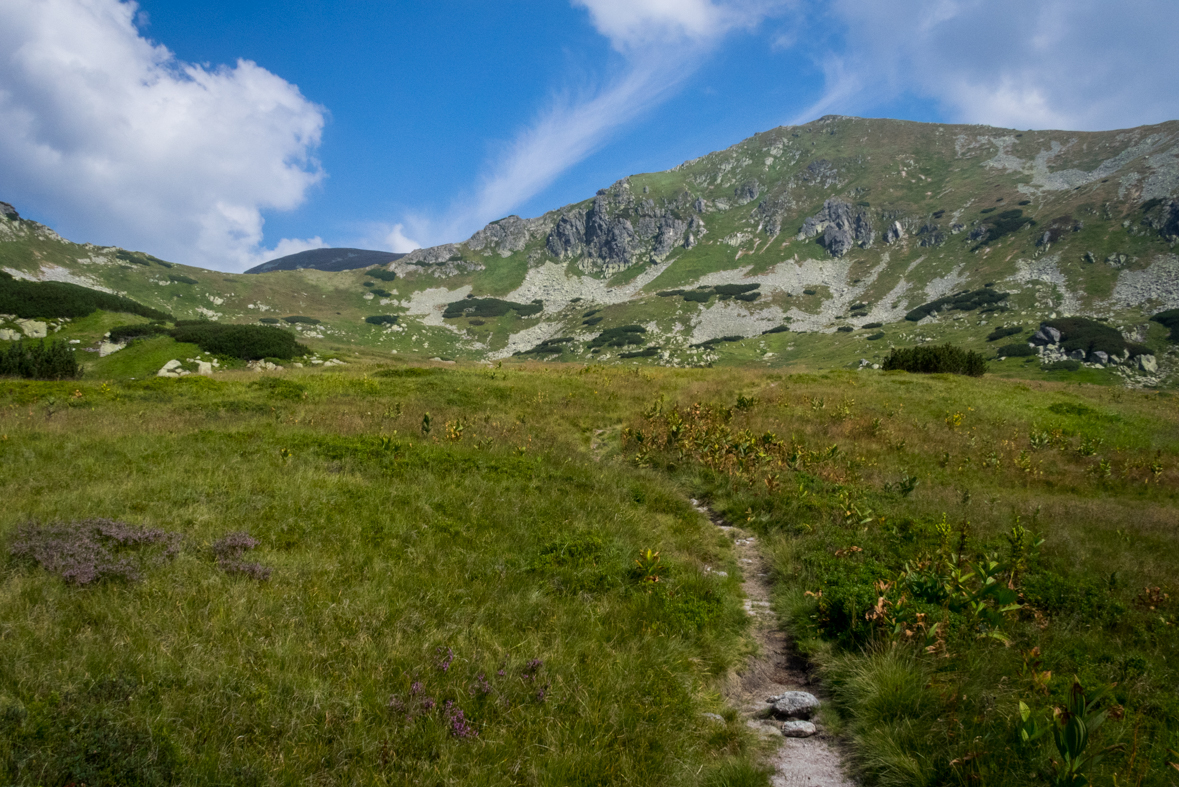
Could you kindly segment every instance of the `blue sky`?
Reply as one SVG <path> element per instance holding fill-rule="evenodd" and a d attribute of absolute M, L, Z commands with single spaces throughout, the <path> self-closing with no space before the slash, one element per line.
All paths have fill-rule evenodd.
<path fill-rule="evenodd" d="M 1168 32 L 1179 28 L 1179 4 L 1171 0 L 1127 0 L 1115 6 L 1094 0 L 541 0 L 301 3 L 152 0 L 0 0 L 0 198 L 72 239 L 140 249 L 174 261 L 235 271 L 277 255 L 320 245 L 402 249 L 463 239 L 487 222 L 513 212 L 528 217 L 582 198 L 628 174 L 664 169 L 774 127 L 836 113 L 1033 128 L 1109 129 L 1179 118 L 1179 62 Z"/>

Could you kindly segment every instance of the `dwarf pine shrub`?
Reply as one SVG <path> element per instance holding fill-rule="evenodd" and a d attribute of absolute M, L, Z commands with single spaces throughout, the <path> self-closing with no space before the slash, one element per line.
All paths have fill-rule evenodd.
<path fill-rule="evenodd" d="M 391 315 L 374 315 L 365 318 L 365 322 L 372 325 L 395 325 L 398 321 L 398 317 Z"/>
<path fill-rule="evenodd" d="M 1025 343 L 1015 343 L 999 347 L 996 351 L 998 357 L 1020 357 L 1033 356 L 1037 354 L 1035 348 Z"/>
<path fill-rule="evenodd" d="M 74 350 L 69 344 L 63 341 L 54 341 L 47 343 L 44 339 L 36 344 L 22 340 L 11 345 L 5 350 L 0 352 L 0 376 L 14 376 L 28 379 L 55 380 L 71 379 L 81 377 L 82 367 L 77 363 Z"/>
<path fill-rule="evenodd" d="M 367 271 L 366 275 L 375 279 L 387 282 L 393 281 L 397 278 L 397 274 L 394 272 L 378 268 Z"/>
<path fill-rule="evenodd" d="M 294 335 L 280 328 L 264 325 L 242 325 L 192 321 L 181 321 L 170 333 L 176 341 L 195 344 L 206 352 L 248 360 L 257 360 L 270 357 L 286 360 L 305 355 L 308 349 L 297 341 Z"/>
<path fill-rule="evenodd" d="M 1150 320 L 1161 324 L 1170 329 L 1169 339 L 1173 342 L 1179 342 L 1179 309 L 1174 309 L 1162 312 L 1151 317 Z"/>
<path fill-rule="evenodd" d="M 9 314 L 22 318 L 84 317 L 100 309 L 108 311 L 134 314 L 152 319 L 171 319 L 170 315 L 123 297 L 61 282 L 35 282 L 19 280 L 0 270 L 0 313 Z"/>
<path fill-rule="evenodd" d="M 950 373 L 976 377 L 984 375 L 987 369 L 987 363 L 983 356 L 977 352 L 964 350 L 949 343 L 935 347 L 919 346 L 908 348 L 893 348 L 883 365 L 885 371 L 899 370 L 914 373 Z"/>
<path fill-rule="evenodd" d="M 167 329 L 159 323 L 148 323 L 144 324 L 116 326 L 110 330 L 109 335 L 110 341 L 119 343 L 141 338 L 167 333 Z"/>

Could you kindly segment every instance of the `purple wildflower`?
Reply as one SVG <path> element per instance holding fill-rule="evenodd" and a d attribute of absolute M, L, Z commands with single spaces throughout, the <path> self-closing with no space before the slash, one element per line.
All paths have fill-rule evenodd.
<path fill-rule="evenodd" d="M 415 681 L 411 686 L 410 691 L 411 695 L 417 695 L 423 691 L 423 684 L 419 681 Z"/>
<path fill-rule="evenodd" d="M 439 655 L 436 665 L 440 671 L 447 672 L 454 659 L 454 653 L 450 647 L 445 648 L 445 655 L 443 655 L 444 650 L 442 647 L 438 647 L 436 651 Z"/>
<path fill-rule="evenodd" d="M 431 697 L 427 696 L 421 700 L 421 708 L 425 711 L 429 711 L 434 709 L 436 705 L 436 701 Z"/>
<path fill-rule="evenodd" d="M 477 678 L 475 684 L 471 686 L 468 693 L 473 697 L 477 694 L 486 695 L 491 692 L 491 687 L 486 679 L 485 674 L 480 673 Z"/>
<path fill-rule="evenodd" d="M 170 559 L 180 550 L 181 536 L 161 530 L 143 528 L 107 519 L 93 519 L 69 523 L 54 523 L 43 525 L 28 523 L 19 528 L 10 549 L 12 556 L 28 558 L 72 584 L 85 585 L 110 577 L 120 577 L 129 581 L 138 580 L 143 565 L 155 565 Z"/>
<path fill-rule="evenodd" d="M 454 705 L 453 701 L 447 701 L 446 706 L 447 721 L 450 727 L 450 733 L 452 737 L 461 738 L 466 738 L 477 737 L 478 731 L 469 724 L 462 709 Z"/>

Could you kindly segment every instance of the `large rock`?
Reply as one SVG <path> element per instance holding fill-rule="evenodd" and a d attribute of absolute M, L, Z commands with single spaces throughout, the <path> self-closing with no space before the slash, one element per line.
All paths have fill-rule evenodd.
<path fill-rule="evenodd" d="M 853 207 L 850 203 L 839 199 L 828 199 L 819 213 L 807 219 L 799 233 L 798 240 L 804 240 L 821 234 L 820 243 L 832 256 L 838 258 L 843 256 L 857 244 L 864 248 L 870 247 L 875 238 L 875 233 L 867 210 Z"/>
<path fill-rule="evenodd" d="M 799 691 L 790 691 L 771 697 L 768 701 L 772 704 L 771 713 L 779 718 L 790 719 L 808 719 L 817 711 L 821 704 L 820 700 L 811 693 Z"/>
<path fill-rule="evenodd" d="M 23 338 L 23 334 L 19 330 L 9 329 L 0 329 L 0 341 L 17 341 Z"/>
<path fill-rule="evenodd" d="M 125 348 L 126 344 L 116 343 L 107 341 L 103 341 L 99 343 L 98 351 L 100 357 L 105 357 L 121 350 Z"/>
<path fill-rule="evenodd" d="M 782 725 L 782 733 L 785 737 L 796 738 L 807 738 L 817 734 L 817 728 L 813 722 L 797 720 L 786 721 Z"/>
<path fill-rule="evenodd" d="M 1075 350 L 1071 351 L 1066 356 L 1071 360 L 1080 361 L 1082 362 L 1086 360 L 1087 355 L 1085 351 L 1080 349 Z"/>
<path fill-rule="evenodd" d="M 157 372 L 157 376 L 162 377 L 179 377 L 184 372 L 181 368 L 182 364 L 179 360 L 173 359 L 165 363 L 163 367 Z"/>
<path fill-rule="evenodd" d="M 10 220 L 19 220 L 20 218 L 16 210 L 11 204 L 4 202 L 0 202 L 0 215 L 1 215 Z"/>
<path fill-rule="evenodd" d="M 1109 365 L 1110 361 L 1109 355 L 1103 351 L 1098 350 L 1093 352 L 1092 357 L 1093 362 L 1097 363 L 1103 366 Z"/>
<path fill-rule="evenodd" d="M 905 237 L 905 232 L 903 227 L 899 221 L 894 221 L 885 232 L 884 238 L 885 244 L 892 244 Z"/>
<path fill-rule="evenodd" d="M 1042 325 L 1038 331 L 1033 335 L 1030 341 L 1033 345 L 1044 346 L 1058 344 L 1063 336 L 1060 331 L 1050 326 Z"/>
<path fill-rule="evenodd" d="M 21 319 L 16 321 L 17 324 L 25 336 L 31 338 L 45 338 L 48 333 L 48 325 L 44 322 L 31 319 Z"/>
<path fill-rule="evenodd" d="M 487 248 L 498 252 L 501 257 L 507 257 L 514 253 L 524 249 L 531 236 L 529 223 L 517 216 L 513 215 L 488 225 L 474 234 L 465 244 L 474 251 L 481 251 Z"/>
<path fill-rule="evenodd" d="M 1148 373 L 1156 373 L 1158 370 L 1157 361 L 1154 355 L 1149 354 L 1145 354 L 1137 357 L 1136 359 L 1139 370 Z"/>

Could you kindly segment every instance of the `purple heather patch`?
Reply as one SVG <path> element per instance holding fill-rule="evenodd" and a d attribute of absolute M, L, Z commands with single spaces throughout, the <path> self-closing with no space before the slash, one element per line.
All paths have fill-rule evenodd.
<path fill-rule="evenodd" d="M 90 519 L 68 523 L 57 522 L 48 524 L 27 523 L 19 528 L 10 549 L 12 556 L 31 559 L 47 570 L 72 584 L 87 585 L 104 579 L 117 577 L 130 581 L 139 580 L 144 565 L 157 565 L 173 557 L 180 550 L 181 535 L 157 529 L 144 528 L 108 519 Z"/>

